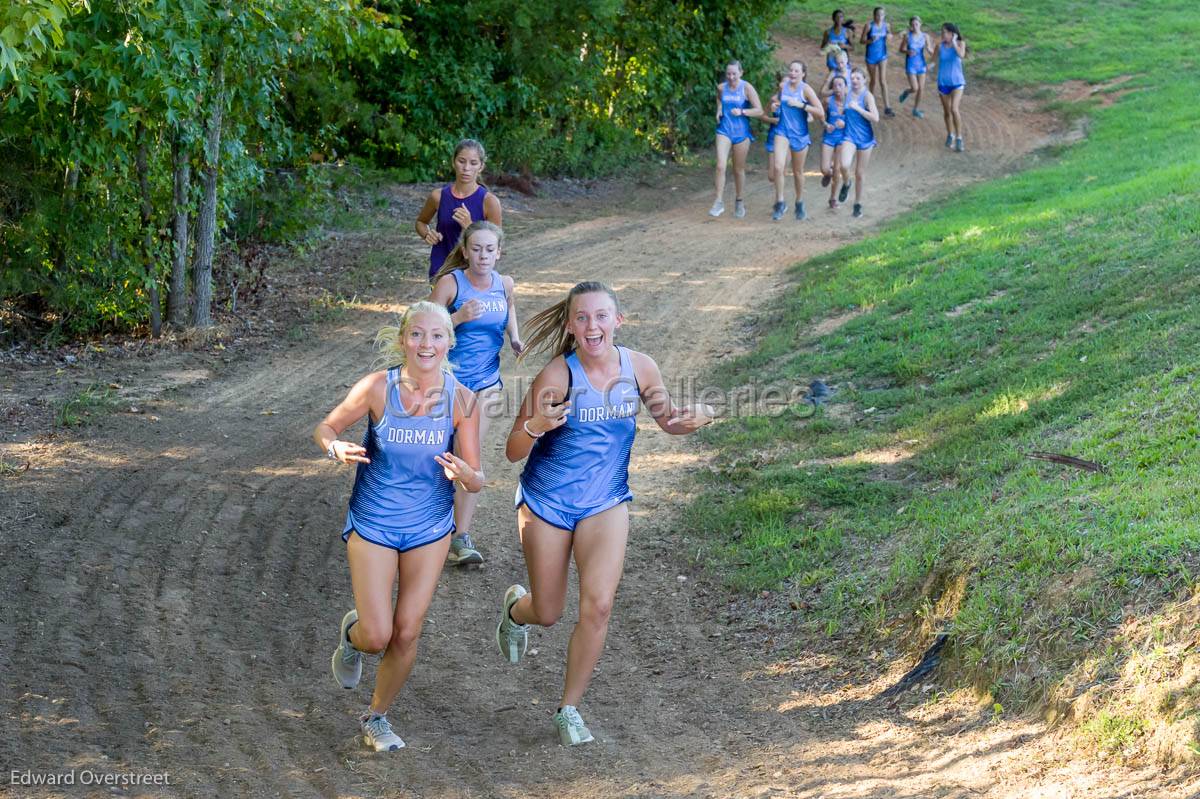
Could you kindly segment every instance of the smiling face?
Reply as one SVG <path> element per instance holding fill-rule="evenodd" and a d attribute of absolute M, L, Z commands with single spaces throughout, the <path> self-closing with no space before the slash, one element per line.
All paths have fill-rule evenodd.
<path fill-rule="evenodd" d="M 574 337 L 577 352 L 596 358 L 604 357 L 614 345 L 614 333 L 623 323 L 623 317 L 619 312 L 613 299 L 607 292 L 595 291 L 577 295 L 572 299 L 566 323 L 566 331 Z"/>
<path fill-rule="evenodd" d="M 729 86 L 735 86 L 742 76 L 742 70 L 740 64 L 732 63 L 726 66 L 725 77 L 726 75 L 726 81 Z"/>
<path fill-rule="evenodd" d="M 805 69 L 803 64 L 797 60 L 790 63 L 788 71 L 788 80 L 794 85 L 798 84 L 805 78 Z"/>
<path fill-rule="evenodd" d="M 453 164 L 456 176 L 460 181 L 467 182 L 477 180 L 484 164 L 483 158 L 478 150 L 469 147 L 461 149 L 453 160 Z"/>
<path fill-rule="evenodd" d="M 451 332 L 441 317 L 432 313 L 416 313 L 408 321 L 406 328 L 402 333 L 406 367 L 412 374 L 428 374 L 440 370 L 451 345 Z"/>
<path fill-rule="evenodd" d="M 865 83 L 865 79 L 862 73 L 857 70 L 851 73 L 851 90 L 857 95 L 863 91 Z"/>
<path fill-rule="evenodd" d="M 485 277 L 492 272 L 500 256 L 500 247 L 497 235 L 489 229 L 475 231 L 464 245 L 469 270 L 474 276 Z"/>

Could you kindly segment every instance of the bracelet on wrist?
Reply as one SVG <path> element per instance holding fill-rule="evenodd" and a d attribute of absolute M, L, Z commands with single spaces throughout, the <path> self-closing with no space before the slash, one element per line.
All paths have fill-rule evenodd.
<path fill-rule="evenodd" d="M 523 431 L 533 439 L 536 440 L 542 437 L 545 433 L 536 434 L 530 430 L 528 423 L 528 419 L 523 422 Z"/>
<path fill-rule="evenodd" d="M 337 440 L 336 439 L 330 442 L 326 450 L 327 457 L 334 460 L 337 460 L 337 456 L 335 451 L 334 446 Z"/>

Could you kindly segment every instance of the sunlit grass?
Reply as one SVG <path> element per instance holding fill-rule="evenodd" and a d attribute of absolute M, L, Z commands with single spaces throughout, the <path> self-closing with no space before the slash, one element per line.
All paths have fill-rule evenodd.
<path fill-rule="evenodd" d="M 896 221 L 871 239 L 799 265 L 756 349 L 727 367 L 718 379 L 736 386 L 764 373 L 803 384 L 816 375 L 839 386 L 831 411 L 808 422 L 790 414 L 728 420 L 707 433 L 721 464 L 689 516 L 709 541 L 700 555 L 740 590 L 784 589 L 806 598 L 798 622 L 831 635 L 887 636 L 913 627 L 948 578 L 960 578 L 964 589 L 953 614 L 935 622 L 951 633 L 959 679 L 1021 702 L 1037 700 L 1129 606 L 1154 602 L 1193 582 L 1200 555 L 1200 422 L 1200 117 L 1194 97 L 1200 70 L 1183 41 L 1200 36 L 1200 17 L 1187 2 L 1153 2 L 1136 8 L 1106 0 L 1097 4 L 1038 2 L 999 12 L 960 2 L 904 10 L 923 14 L 928 29 L 955 20 L 977 50 L 967 72 L 1028 86 L 1072 79 L 1097 84 L 1128 73 L 1133 91 L 1106 108 L 1089 99 L 1079 105 L 1090 117 L 1088 137 L 1046 165 L 959 192 Z M 836 462 L 813 469 L 811 461 L 901 445 L 913 455 L 893 463 Z M 795 32 L 819 33 L 829 8 L 804 1 L 786 19 Z M 1032 450 L 1049 450 L 1099 462 L 1108 469 L 1099 475 L 1025 457 Z M 857 308 L 864 311 L 824 337 L 813 338 L 816 323 Z M 1097 721 L 1100 738 L 1121 740 L 1126 727 Z M 1066 575 L 1088 576 L 1060 591 Z M 747 466 L 756 450 L 775 454 Z"/>

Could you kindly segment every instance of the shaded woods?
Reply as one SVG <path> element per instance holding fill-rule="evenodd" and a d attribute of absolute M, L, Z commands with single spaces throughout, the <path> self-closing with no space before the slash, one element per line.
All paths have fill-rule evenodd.
<path fill-rule="evenodd" d="M 19 0 L 0 9 L 0 289 L 0 333 L 16 326 L 62 334 L 212 325 L 214 263 L 251 242 L 288 240 L 316 222 L 313 210 L 329 180 L 317 163 L 349 161 L 394 169 L 399 180 L 439 178 L 453 142 L 465 134 L 485 139 L 496 168 L 532 173 L 598 174 L 652 153 L 675 155 L 709 139 L 711 88 L 725 58 L 741 57 L 753 79 L 770 57 L 765 31 L 783 8 L 778 0 L 725 3 L 634 0 L 433 3 L 348 0 Z"/>

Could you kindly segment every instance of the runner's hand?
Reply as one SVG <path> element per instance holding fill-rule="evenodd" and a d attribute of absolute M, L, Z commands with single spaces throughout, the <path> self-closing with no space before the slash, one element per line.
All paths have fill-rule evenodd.
<path fill-rule="evenodd" d="M 442 241 L 443 237 L 441 233 L 434 229 L 432 226 L 428 226 L 425 234 L 423 238 L 426 243 L 431 245 L 435 245 Z"/>
<path fill-rule="evenodd" d="M 461 308 L 453 314 L 452 321 L 457 325 L 472 321 L 480 317 L 484 312 L 484 306 L 479 300 L 473 299 L 463 304 Z"/>
<path fill-rule="evenodd" d="M 845 121 L 841 119 L 839 119 L 836 124 L 836 128 L 839 129 L 843 129 L 845 126 Z"/>
<path fill-rule="evenodd" d="M 472 218 L 469 210 L 464 206 L 458 206 L 454 211 L 452 215 L 453 220 L 458 223 L 461 228 L 465 230 L 472 222 Z"/>
<path fill-rule="evenodd" d="M 369 459 L 365 457 L 367 451 L 363 446 L 338 440 L 331 444 L 335 457 L 337 461 L 344 464 L 355 463 L 370 463 Z"/>
<path fill-rule="evenodd" d="M 434 457 L 438 464 L 442 466 L 444 474 L 449 481 L 463 481 L 475 477 L 475 470 L 466 462 L 451 452 L 445 452 Z"/>
<path fill-rule="evenodd" d="M 520 356 L 526 349 L 524 342 L 519 339 L 511 339 L 510 344 L 515 355 Z"/>
<path fill-rule="evenodd" d="M 669 421 L 668 425 L 681 427 L 687 432 L 691 432 L 710 423 L 716 415 L 711 406 L 704 404 L 698 404 L 678 409 Z"/>
<path fill-rule="evenodd" d="M 528 420 L 529 429 L 539 435 L 559 427 L 566 423 L 570 408 L 570 400 L 565 400 L 560 404 L 554 404 L 548 397 L 543 403 L 539 411 Z"/>

